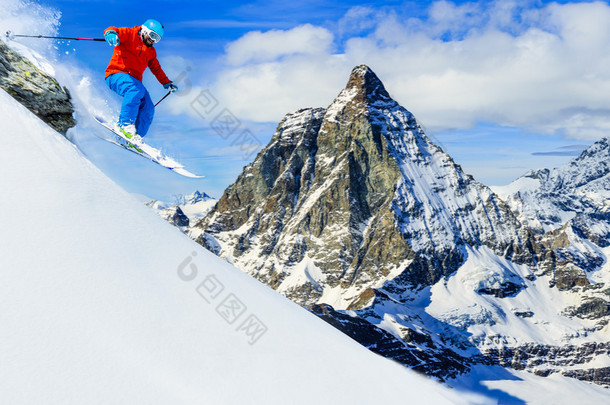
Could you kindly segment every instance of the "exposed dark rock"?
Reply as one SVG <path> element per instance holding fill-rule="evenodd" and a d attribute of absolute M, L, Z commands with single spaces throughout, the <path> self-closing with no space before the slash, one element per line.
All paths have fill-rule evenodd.
<path fill-rule="evenodd" d="M 165 219 L 172 224 L 178 227 L 189 227 L 189 219 L 184 213 L 180 207 L 174 206 L 161 210 L 159 213 L 160 216 Z"/>
<path fill-rule="evenodd" d="M 359 317 L 353 317 L 336 311 L 330 306 L 326 304 L 312 306 L 311 311 L 322 319 L 372 351 L 383 356 L 394 360 L 414 370 L 436 378 L 442 381 L 453 378 L 470 369 L 470 365 L 474 364 L 482 359 L 472 358 L 465 358 L 446 348 L 436 347 L 430 338 L 423 334 L 410 330 L 405 334 L 406 338 L 402 340 L 388 332 L 375 326 Z"/>
<path fill-rule="evenodd" d="M 516 314 L 515 315 L 522 318 L 529 318 L 533 316 L 534 314 L 534 312 L 530 311 L 518 311 L 514 313 Z"/>
<path fill-rule="evenodd" d="M 610 302 L 602 298 L 589 298 L 583 303 L 579 306 L 575 308 L 574 307 L 566 309 L 566 315 L 570 316 L 574 316 L 585 319 L 599 319 L 610 315 Z"/>
<path fill-rule="evenodd" d="M 347 310 L 355 310 L 360 309 L 366 306 L 368 306 L 375 297 L 375 292 L 373 288 L 368 288 L 361 294 L 360 294 L 358 298 L 348 306 Z"/>
<path fill-rule="evenodd" d="M 500 288 L 480 288 L 477 292 L 481 294 L 486 294 L 495 296 L 499 298 L 510 297 L 514 296 L 523 289 L 523 286 L 510 282 L 506 282 L 501 285 Z"/>
<path fill-rule="evenodd" d="M 541 377 L 547 377 L 552 374 L 556 372 L 555 370 L 551 369 L 535 369 L 533 373 Z"/>
<path fill-rule="evenodd" d="M 65 135 L 68 129 L 76 125 L 73 115 L 74 109 L 72 105 L 70 94 L 66 87 L 61 87 L 55 79 L 42 72 L 29 61 L 15 52 L 0 39 L 0 87 L 54 129 Z"/>
<path fill-rule="evenodd" d="M 488 350 L 483 354 L 494 364 L 520 369 L 532 370 L 536 375 L 547 376 L 567 367 L 572 368 L 568 371 L 563 371 L 562 374 L 568 376 L 602 385 L 610 385 L 609 367 L 603 368 L 586 368 L 587 363 L 598 357 L 607 357 L 610 352 L 610 343 L 604 342 L 602 343 L 586 343 L 578 346 L 574 345 L 556 346 L 528 344 L 513 348 L 506 347 Z"/>
<path fill-rule="evenodd" d="M 572 377 L 581 380 L 591 382 L 609 387 L 610 387 L 610 367 L 605 367 L 601 368 L 596 368 L 581 370 L 568 370 L 561 372 L 565 376 Z"/>
<path fill-rule="evenodd" d="M 570 289 L 576 286 L 586 286 L 590 284 L 588 279 L 584 270 L 571 264 L 567 264 L 562 266 L 558 266 L 555 272 L 555 284 L 557 288 L 561 290 L 565 290 Z"/>

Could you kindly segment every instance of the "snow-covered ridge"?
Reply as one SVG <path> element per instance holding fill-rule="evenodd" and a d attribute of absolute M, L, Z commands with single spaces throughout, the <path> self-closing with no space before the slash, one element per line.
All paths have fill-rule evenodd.
<path fill-rule="evenodd" d="M 578 157 L 559 168 L 536 170 L 530 171 L 506 187 L 500 187 L 494 188 L 517 214 L 520 220 L 540 232 L 547 232 L 559 229 L 576 215 L 610 212 L 610 142 L 608 138 L 603 138 L 586 150 Z"/>
<path fill-rule="evenodd" d="M 515 221 L 505 209 L 499 206 L 500 202 L 490 189 L 474 180 L 467 174 L 439 147 L 433 144 L 424 133 L 411 113 L 393 101 L 376 100 L 368 108 L 372 123 L 380 127 L 388 142 L 389 148 L 400 167 L 402 177 L 397 185 L 394 204 L 398 220 L 405 235 L 409 235 L 413 248 L 417 251 L 424 251 L 427 247 L 434 246 L 435 251 L 449 249 L 457 243 L 476 245 L 493 239 L 494 243 L 506 246 L 519 239 Z M 419 210 L 419 215 L 409 215 L 408 222 L 401 223 L 401 216 Z M 481 203 L 490 205 L 484 208 Z"/>

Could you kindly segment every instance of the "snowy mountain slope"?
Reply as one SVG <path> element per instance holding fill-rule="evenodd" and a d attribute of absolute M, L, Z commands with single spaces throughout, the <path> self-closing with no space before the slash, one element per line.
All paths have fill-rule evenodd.
<path fill-rule="evenodd" d="M 569 220 L 580 214 L 589 214 L 610 211 L 610 142 L 609 138 L 603 138 L 587 149 L 578 157 L 559 168 L 534 170 L 527 173 L 506 187 L 494 187 L 494 191 L 500 195 L 518 215 L 520 220 L 540 232 L 547 232 L 559 229 Z"/>
<path fill-rule="evenodd" d="M 370 352 L 311 315 L 193 243 L 105 177 L 75 147 L 0 90 L 0 183 L 5 193 L 0 202 L 0 365 L 0 396 L 5 403 L 17 404 L 34 403 L 162 403 L 366 403 L 395 401 L 406 394 L 413 402 L 453 403 L 466 402 L 456 394 Z"/>
<path fill-rule="evenodd" d="M 559 168 L 534 170 L 527 173 L 507 186 L 495 188 L 522 222 L 539 234 L 542 242 L 553 249 L 558 262 L 568 262 L 581 269 L 572 271 L 566 278 L 558 277 L 555 281 L 564 288 L 579 286 L 601 288 L 601 284 L 591 276 L 595 271 L 597 275 L 609 258 L 604 251 L 610 244 L 610 140 L 604 137 L 587 149 L 578 157 Z"/>

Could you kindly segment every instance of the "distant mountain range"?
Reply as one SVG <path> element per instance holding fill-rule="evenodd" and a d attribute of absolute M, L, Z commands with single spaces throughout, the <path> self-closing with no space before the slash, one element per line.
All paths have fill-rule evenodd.
<path fill-rule="evenodd" d="M 169 203 L 156 200 L 149 201 L 145 204 L 152 208 L 163 218 L 174 225 L 184 230 L 189 226 L 191 222 L 203 218 L 211 209 L 217 201 L 208 195 L 197 190 L 189 195 L 174 195 Z"/>
<path fill-rule="evenodd" d="M 204 217 L 189 222 L 184 231 L 201 244 L 340 329 L 374 351 L 447 382 L 477 364 L 494 364 L 527 370 L 542 376 L 558 373 L 610 386 L 610 266 L 606 266 L 610 242 L 610 183 L 608 179 L 610 146 L 605 138 L 560 169 L 531 171 L 509 186 L 493 190 L 475 180 L 427 137 L 413 115 L 393 100 L 375 73 L 364 64 L 353 69 L 347 85 L 328 108 L 307 108 L 287 115 L 280 123 L 271 140 Z"/>

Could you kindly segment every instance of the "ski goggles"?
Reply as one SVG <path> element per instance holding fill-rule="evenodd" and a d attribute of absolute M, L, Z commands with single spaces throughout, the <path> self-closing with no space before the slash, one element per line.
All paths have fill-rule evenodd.
<path fill-rule="evenodd" d="M 161 36 L 159 34 L 152 30 L 147 27 L 142 27 L 143 33 L 149 37 L 153 43 L 157 43 L 161 40 Z"/>

